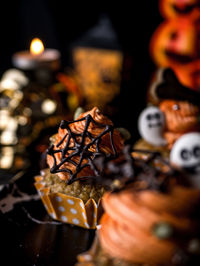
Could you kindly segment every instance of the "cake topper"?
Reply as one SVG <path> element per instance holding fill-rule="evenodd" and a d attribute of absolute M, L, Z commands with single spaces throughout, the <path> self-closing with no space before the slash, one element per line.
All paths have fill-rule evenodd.
<path fill-rule="evenodd" d="M 166 145 L 166 141 L 163 137 L 162 134 L 165 124 L 165 120 L 164 115 L 159 108 L 154 106 L 150 106 L 150 107 L 145 108 L 141 113 L 138 120 L 138 127 L 140 135 L 144 138 L 144 140 L 153 145 L 158 146 L 162 146 Z"/>
<path fill-rule="evenodd" d="M 190 173 L 195 174 L 200 174 L 200 133 L 194 132 L 190 133 L 185 134 L 177 140 L 173 146 L 173 147 L 170 154 L 170 160 L 172 164 L 179 168 L 181 168 Z"/>

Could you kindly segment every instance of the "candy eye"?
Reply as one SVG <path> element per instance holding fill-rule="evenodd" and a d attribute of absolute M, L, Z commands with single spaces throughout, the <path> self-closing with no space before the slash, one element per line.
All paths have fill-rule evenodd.
<path fill-rule="evenodd" d="M 147 120 L 151 120 L 152 119 L 152 115 L 150 114 L 149 113 L 146 117 Z"/>
<path fill-rule="evenodd" d="M 159 113 L 155 113 L 154 117 L 159 120 L 160 118 L 160 114 Z"/>
<path fill-rule="evenodd" d="M 200 158 L 200 146 L 195 146 L 193 150 L 193 153 L 195 157 Z"/>
<path fill-rule="evenodd" d="M 183 149 L 180 154 L 181 158 L 184 160 L 189 160 L 191 158 L 191 154 L 189 150 L 185 149 Z"/>
<path fill-rule="evenodd" d="M 174 111 L 175 109 L 175 111 L 180 109 L 180 106 L 178 104 L 174 104 L 172 108 Z"/>

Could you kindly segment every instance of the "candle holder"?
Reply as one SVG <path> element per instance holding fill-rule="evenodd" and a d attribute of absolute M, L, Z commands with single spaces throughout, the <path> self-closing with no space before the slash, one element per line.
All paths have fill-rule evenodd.
<path fill-rule="evenodd" d="M 44 86 L 49 86 L 53 81 L 53 76 L 54 78 L 56 72 L 60 69 L 60 53 L 58 50 L 54 49 L 44 48 L 43 44 L 38 38 L 34 38 L 36 39 L 33 39 L 30 46 L 30 50 L 16 52 L 12 57 L 12 62 L 15 67 L 19 69 L 24 71 L 24 72 L 30 79 L 31 80 L 36 82 Z"/>

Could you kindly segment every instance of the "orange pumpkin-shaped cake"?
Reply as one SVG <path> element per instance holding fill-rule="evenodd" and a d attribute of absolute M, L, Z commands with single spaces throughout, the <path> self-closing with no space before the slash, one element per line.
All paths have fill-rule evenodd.
<path fill-rule="evenodd" d="M 200 92 L 192 90 L 187 87 L 182 85 L 175 74 L 173 70 L 169 68 L 161 68 L 155 73 L 155 77 L 152 84 L 149 89 L 148 94 L 148 102 L 152 104 L 157 105 L 164 114 L 165 118 L 165 126 L 163 131 L 164 137 L 167 141 L 167 146 L 170 150 L 175 141 L 181 136 L 185 133 L 193 131 L 200 131 Z"/>
<path fill-rule="evenodd" d="M 164 136 L 167 141 L 168 145 L 168 148 L 171 148 L 175 141 L 182 135 L 187 132 L 198 131 L 200 130 L 200 125 L 199 121 L 200 111 L 199 107 L 193 104 L 186 101 L 170 100 L 164 100 L 160 103 L 159 108 L 164 112 L 165 116 L 166 127 L 164 132 Z"/>

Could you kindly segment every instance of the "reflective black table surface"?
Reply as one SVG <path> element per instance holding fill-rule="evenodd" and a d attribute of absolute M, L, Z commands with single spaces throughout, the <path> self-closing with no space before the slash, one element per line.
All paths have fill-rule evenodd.
<path fill-rule="evenodd" d="M 0 265 L 15 265 L 26 266 L 30 265 L 35 266 L 68 266 L 75 265 L 76 261 L 76 256 L 80 253 L 85 251 L 90 247 L 96 230 L 88 230 L 66 224 L 62 224 L 51 219 L 48 215 L 33 185 L 34 181 L 33 177 L 30 173 L 26 173 L 18 180 L 8 185 L 1 186 L 0 197 L 0 215 L 1 259 L 4 263 Z"/>

